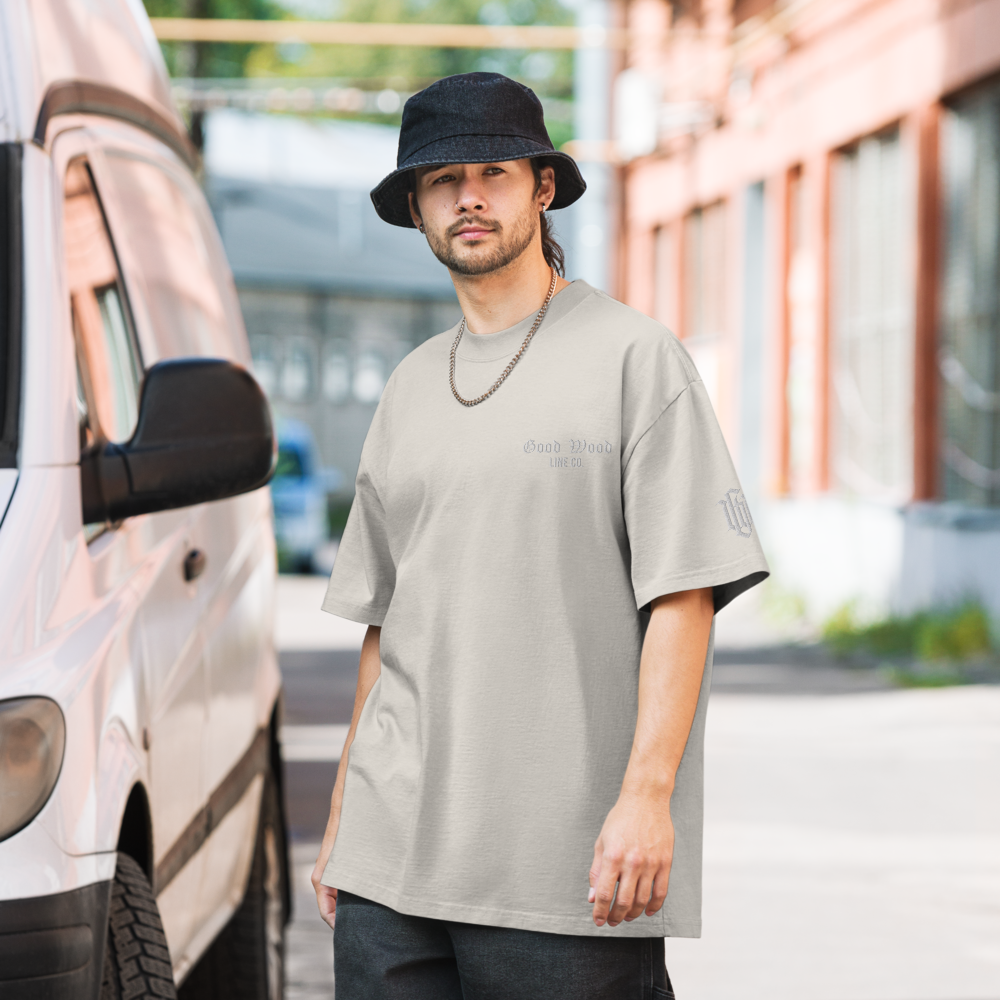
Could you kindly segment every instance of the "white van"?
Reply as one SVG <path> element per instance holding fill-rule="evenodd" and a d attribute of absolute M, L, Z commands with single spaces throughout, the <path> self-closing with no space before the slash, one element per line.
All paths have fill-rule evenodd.
<path fill-rule="evenodd" d="M 247 370 L 251 360 L 233 284 L 208 208 L 192 172 L 198 162 L 171 102 L 165 68 L 140 0 L 4 0 L 0 7 L 0 997 L 78 1000 L 181 996 L 272 1000 L 282 994 L 283 933 L 290 905 L 276 725 L 281 685 L 272 639 L 275 551 L 267 483 L 274 464 L 274 436 L 266 400 Z"/>

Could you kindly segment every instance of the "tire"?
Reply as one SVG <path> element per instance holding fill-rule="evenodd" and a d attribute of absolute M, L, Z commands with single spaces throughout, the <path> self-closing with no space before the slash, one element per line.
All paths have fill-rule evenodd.
<path fill-rule="evenodd" d="M 282 1000 L 284 993 L 284 966 L 286 910 L 286 894 L 285 835 L 276 782 L 269 772 L 265 780 L 254 854 L 246 895 L 239 908 L 179 989 L 180 1000 Z"/>
<path fill-rule="evenodd" d="M 118 852 L 116 871 L 113 882 L 102 978 L 101 1000 L 145 1000 L 149 998 L 176 1000 L 177 995 L 174 983 L 171 961 L 157 906 L 149 881 L 139 864 L 129 855 Z"/>

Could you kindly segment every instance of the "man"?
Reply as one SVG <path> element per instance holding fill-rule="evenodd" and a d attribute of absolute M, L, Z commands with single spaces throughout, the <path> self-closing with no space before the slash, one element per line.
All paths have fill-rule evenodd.
<path fill-rule="evenodd" d="M 443 79 L 406 102 L 396 169 L 371 194 L 385 222 L 419 229 L 452 277 L 464 316 L 457 328 L 425 342 L 401 362 L 387 385 L 361 454 L 356 496 L 323 606 L 326 611 L 369 624 L 361 655 L 354 714 L 332 798 L 330 820 L 313 877 L 321 913 L 334 928 L 337 1000 L 554 1000 L 622 1000 L 673 997 L 664 965 L 663 936 L 700 934 L 701 766 L 713 613 L 768 572 L 703 384 L 684 350 L 663 327 L 585 284 L 560 279 L 561 254 L 543 213 L 573 203 L 586 188 L 571 158 L 552 149 L 536 95 L 503 75 L 475 73 Z"/>

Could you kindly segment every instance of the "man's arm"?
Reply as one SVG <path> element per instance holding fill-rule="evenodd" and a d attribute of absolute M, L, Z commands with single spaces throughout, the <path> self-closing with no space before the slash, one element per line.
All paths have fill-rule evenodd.
<path fill-rule="evenodd" d="M 356 692 L 351 722 L 339 766 L 331 800 L 330 814 L 320 851 L 311 879 L 316 895 L 321 916 L 332 928 L 335 922 L 337 889 L 322 885 L 321 880 L 335 841 L 339 824 L 349 750 L 354 738 L 361 712 L 370 691 L 380 674 L 380 627 L 369 626 L 362 646 Z"/>
<path fill-rule="evenodd" d="M 631 753 L 619 798 L 607 817 L 595 845 L 594 859 L 590 874 L 590 902 L 594 903 L 593 920 L 597 926 L 617 926 L 622 920 L 631 921 L 642 914 L 653 915 L 660 909 L 665 899 L 673 853 L 674 833 L 669 806 L 675 777 L 686 744 L 698 702 L 713 613 L 712 587 L 665 595 L 652 602 L 652 612 L 641 653 L 637 724 Z"/>

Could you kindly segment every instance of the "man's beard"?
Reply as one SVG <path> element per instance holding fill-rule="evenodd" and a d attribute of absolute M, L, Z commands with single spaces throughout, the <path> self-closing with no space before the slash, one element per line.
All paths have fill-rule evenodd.
<path fill-rule="evenodd" d="M 518 219 L 508 235 L 498 220 L 487 220 L 477 216 L 467 216 L 452 225 L 441 235 L 427 231 L 428 244 L 438 260 L 455 273 L 466 275 L 483 275 L 502 269 L 518 258 L 532 242 L 537 231 L 538 214 L 528 211 Z M 484 255 L 471 256 L 468 260 L 458 253 L 452 238 L 462 229 L 470 224 L 479 225 L 493 230 L 498 239 L 496 247 Z"/>

